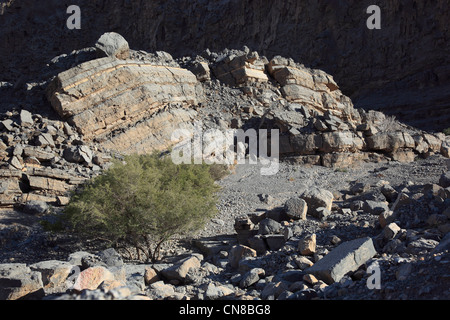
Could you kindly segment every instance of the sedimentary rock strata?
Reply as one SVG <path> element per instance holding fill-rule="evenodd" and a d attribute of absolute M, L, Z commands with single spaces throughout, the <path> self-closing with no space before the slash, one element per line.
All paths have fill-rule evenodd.
<path fill-rule="evenodd" d="M 167 122 L 171 129 L 176 128 L 179 122 L 187 120 L 185 114 L 175 118 L 172 113 L 160 112 L 169 105 L 190 106 L 200 102 L 202 92 L 195 76 L 189 71 L 185 69 L 149 64 L 141 61 L 121 60 L 110 58 L 102 58 L 81 64 L 77 67 L 59 74 L 49 88 L 49 98 L 56 111 L 65 119 L 74 126 L 85 139 L 103 141 L 105 137 L 114 132 L 114 141 L 110 141 L 118 151 L 128 151 L 133 143 L 137 143 L 136 138 L 141 142 L 153 134 L 160 131 L 162 121 Z M 149 147 L 142 147 L 147 151 L 152 147 L 159 147 L 155 142 Z M 133 127 L 131 134 L 127 137 L 128 127 Z M 136 128 L 132 126 L 145 120 L 145 124 L 140 123 Z M 128 140 L 126 147 L 120 140 Z M 149 130 L 143 129 L 150 126 Z"/>

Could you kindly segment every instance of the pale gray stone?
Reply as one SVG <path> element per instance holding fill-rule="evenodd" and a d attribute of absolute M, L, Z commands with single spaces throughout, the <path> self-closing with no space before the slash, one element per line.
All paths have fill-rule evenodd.
<path fill-rule="evenodd" d="M 329 284 L 337 282 L 346 274 L 351 271 L 355 271 L 362 265 L 377 253 L 375 249 L 371 238 L 367 237 L 354 240 L 343 243 L 329 253 L 305 271 L 314 275 L 319 279 Z"/>

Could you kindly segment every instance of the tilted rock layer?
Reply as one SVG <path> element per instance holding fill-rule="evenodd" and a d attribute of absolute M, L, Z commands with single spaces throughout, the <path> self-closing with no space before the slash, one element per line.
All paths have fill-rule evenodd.
<path fill-rule="evenodd" d="M 220 108 L 205 96 L 204 92 L 215 76 L 219 85 L 226 85 L 237 89 L 241 98 L 238 103 L 248 102 L 252 106 L 242 107 L 248 111 L 259 108 L 260 112 L 251 111 L 248 116 L 230 109 L 230 97 L 213 91 L 212 95 L 227 104 L 225 112 L 231 114 L 234 119 L 229 120 L 223 111 L 215 121 L 221 129 L 248 127 L 280 129 L 280 144 L 281 156 L 296 156 L 298 161 L 330 167 L 346 167 L 357 161 L 369 159 L 372 154 L 385 154 L 395 161 L 413 161 L 416 155 L 440 151 L 445 142 L 444 136 L 423 135 L 417 131 L 414 137 L 380 112 L 366 112 L 355 109 L 351 100 L 342 93 L 332 76 L 321 70 L 307 68 L 291 59 L 277 56 L 270 60 L 247 48 L 243 51 L 229 50 L 219 53 L 208 53 L 206 57 L 184 58 L 180 61 L 184 68 L 172 59 L 169 53 L 159 52 L 160 60 L 150 60 L 144 51 L 140 51 L 141 56 L 132 53 L 134 59 L 101 58 L 86 62 L 59 74 L 48 87 L 48 97 L 54 109 L 75 128 L 85 140 L 99 142 L 102 147 L 121 152 L 148 152 L 165 149 L 178 142 L 172 140 L 172 133 L 177 129 L 194 130 L 194 121 L 205 120 Z"/>
<path fill-rule="evenodd" d="M 104 141 L 105 145 L 119 151 L 150 151 L 165 146 L 164 141 L 170 140 L 170 133 L 181 122 L 190 122 L 193 112 L 177 110 L 176 115 L 171 112 L 161 112 L 170 104 L 176 104 L 180 106 L 189 106 L 197 103 L 201 97 L 202 91 L 194 74 L 185 69 L 149 64 L 140 61 L 126 60 L 120 60 L 112 58 L 101 58 L 84 63 L 58 75 L 49 88 L 49 98 L 53 106 L 60 116 L 69 121 L 85 139 L 90 140 Z M 147 119 L 123 133 L 116 133 L 107 141 L 106 136 L 114 131 L 132 126 L 143 119 Z M 164 135 L 164 128 L 172 130 Z M 143 145 L 147 139 L 148 146 Z"/>

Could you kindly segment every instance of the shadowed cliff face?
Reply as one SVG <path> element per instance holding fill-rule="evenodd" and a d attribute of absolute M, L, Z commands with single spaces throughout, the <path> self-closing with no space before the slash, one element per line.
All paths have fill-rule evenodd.
<path fill-rule="evenodd" d="M 207 48 L 216 51 L 226 48 L 241 48 L 245 45 L 271 58 L 275 55 L 287 56 L 309 67 L 322 69 L 333 75 L 345 94 L 351 96 L 357 107 L 372 108 L 396 115 L 400 119 L 421 127 L 439 130 L 450 126 L 450 33 L 448 29 L 449 9 L 447 0 L 388 0 L 378 4 L 381 8 L 382 30 L 370 30 L 366 29 L 367 7 L 376 1 L 370 0 L 289 1 L 235 0 L 209 1 L 201 0 L 137 1 L 133 0 L 73 1 L 46 0 L 44 5 L 32 0 L 14 0 L 5 8 L 0 18 L 0 53 L 2 57 L 0 64 L 1 81 L 15 82 L 22 76 L 29 80 L 38 78 L 40 71 L 50 59 L 57 55 L 93 45 L 103 32 L 114 31 L 124 35 L 132 48 L 149 51 L 162 50 L 177 56 L 195 53 L 199 54 Z M 66 25 L 66 7 L 72 3 L 81 7 L 81 30 L 67 30 Z"/>

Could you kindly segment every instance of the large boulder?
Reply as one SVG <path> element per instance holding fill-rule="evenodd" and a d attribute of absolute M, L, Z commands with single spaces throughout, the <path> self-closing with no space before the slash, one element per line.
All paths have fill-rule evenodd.
<path fill-rule="evenodd" d="M 73 265 L 69 263 L 64 261 L 52 260 L 43 261 L 30 265 L 31 270 L 40 272 L 42 276 L 43 285 L 47 288 L 55 288 L 60 287 L 65 285 L 65 282 L 73 269 Z"/>
<path fill-rule="evenodd" d="M 187 69 L 162 65 L 148 61 L 122 60 L 107 57 L 86 62 L 59 74 L 48 87 L 47 91 L 48 97 L 53 107 L 61 117 L 69 122 L 83 137 L 86 142 L 95 140 L 107 149 L 128 153 L 143 153 L 166 148 L 178 142 L 172 140 L 172 133 L 177 129 L 187 129 L 193 132 L 193 121 L 197 113 L 193 110 L 188 108 L 202 100 L 203 94 L 202 88 L 195 75 Z M 70 157 L 72 153 L 65 155 L 76 162 L 81 157 Z M 177 107 L 168 108 L 169 105 Z"/>
<path fill-rule="evenodd" d="M 107 281 L 114 281 L 115 277 L 113 273 L 106 268 L 102 266 L 94 266 L 86 269 L 81 272 L 76 279 L 72 289 L 80 292 L 86 289 L 90 290 L 94 290 L 98 288 L 102 282 Z"/>
<path fill-rule="evenodd" d="M 114 32 L 109 32 L 103 34 L 97 41 L 95 46 L 100 54 L 104 56 L 109 57 L 113 57 L 119 59 L 128 59 L 130 55 L 128 42 L 119 34 Z"/>
<path fill-rule="evenodd" d="M 44 294 L 43 287 L 42 277 L 40 272 L 32 270 L 24 264 L 16 263 L 0 264 L 0 300 L 14 300 L 32 298 L 42 298 Z"/>
<path fill-rule="evenodd" d="M 318 218 L 322 218 L 319 213 L 317 209 L 320 208 L 325 208 L 330 211 L 332 206 L 333 200 L 333 194 L 329 191 L 324 189 L 316 188 L 312 188 L 305 191 L 300 196 L 307 204 L 308 210 L 307 214 Z"/>
<path fill-rule="evenodd" d="M 308 206 L 305 200 L 304 200 L 300 198 L 292 198 L 288 200 L 287 200 L 285 204 L 284 209 L 288 217 L 295 220 L 306 220 L 307 210 L 308 212 Z"/>

